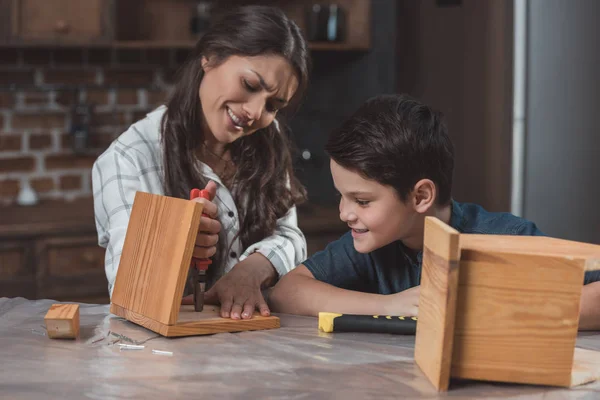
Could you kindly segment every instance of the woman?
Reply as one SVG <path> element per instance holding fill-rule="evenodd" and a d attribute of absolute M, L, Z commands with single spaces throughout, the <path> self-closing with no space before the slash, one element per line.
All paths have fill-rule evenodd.
<path fill-rule="evenodd" d="M 213 195 L 213 201 L 200 200 L 210 218 L 202 218 L 193 257 L 212 257 L 206 302 L 221 305 L 221 316 L 235 319 L 250 318 L 257 307 L 265 317 L 271 313 L 260 291 L 274 283 L 306 258 L 306 240 L 297 226 L 295 204 L 305 198 L 305 191 L 293 175 L 290 147 L 279 112 L 297 105 L 307 85 L 309 58 L 306 44 L 298 27 L 279 9 L 261 6 L 247 6 L 225 16 L 205 33 L 183 67 L 166 107 L 160 107 L 130 127 L 96 160 L 93 169 L 94 206 L 100 245 L 107 248 L 105 267 L 111 295 L 135 192 L 141 191 L 187 199 L 192 188 L 207 188 Z"/>

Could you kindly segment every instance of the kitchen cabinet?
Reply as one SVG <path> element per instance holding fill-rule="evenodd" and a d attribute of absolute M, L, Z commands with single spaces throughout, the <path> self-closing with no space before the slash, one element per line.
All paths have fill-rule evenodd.
<path fill-rule="evenodd" d="M 54 0 L 50 1 L 44 0 L 12 0 L 10 7 L 10 29 L 7 40 L 10 44 L 39 45 L 54 45 L 95 44 L 108 43 L 112 36 L 112 0 Z"/>
<path fill-rule="evenodd" d="M 223 12 L 244 4 L 265 4 L 279 7 L 297 23 L 307 37 L 312 33 L 308 21 L 314 21 L 307 16 L 313 7 L 330 8 L 329 4 L 306 0 L 264 0 L 260 1 L 226 0 L 210 1 L 182 0 L 0 0 L 0 46 L 18 47 L 37 46 L 68 47 L 98 47 L 142 49 L 151 48 L 176 48 L 193 49 L 199 37 L 199 33 L 194 33 L 191 25 L 199 3 L 211 4 L 210 18 L 214 19 Z M 320 51 L 368 51 L 371 45 L 371 0 L 337 0 L 332 4 L 339 13 L 333 21 L 339 21 L 339 37 L 335 40 L 309 40 L 309 49 Z M 327 30 L 329 18 L 319 22 L 319 31 Z"/>
<path fill-rule="evenodd" d="M 61 301 L 74 301 L 100 303 L 108 303 L 108 286 L 104 271 L 104 248 L 98 247 L 91 200 L 70 202 L 53 201 L 31 207 L 20 207 L 14 206 L 0 208 L 0 297 L 24 297 L 30 299 L 50 298 Z"/>

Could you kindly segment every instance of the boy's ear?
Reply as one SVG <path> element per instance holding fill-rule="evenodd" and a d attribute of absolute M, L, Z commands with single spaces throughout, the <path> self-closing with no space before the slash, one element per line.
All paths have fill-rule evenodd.
<path fill-rule="evenodd" d="M 429 179 L 420 179 L 415 185 L 413 189 L 412 196 L 413 205 L 415 210 L 419 213 L 425 214 L 428 211 L 434 206 L 436 200 L 437 194 L 436 187 L 433 181 Z"/>

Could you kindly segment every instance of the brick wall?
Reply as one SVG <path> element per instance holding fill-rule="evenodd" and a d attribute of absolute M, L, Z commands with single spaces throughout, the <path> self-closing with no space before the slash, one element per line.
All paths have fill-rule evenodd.
<path fill-rule="evenodd" d="M 91 196 L 91 166 L 96 158 L 114 138 L 124 131 L 127 127 L 166 99 L 174 73 L 187 54 L 186 50 L 34 49 L 0 49 L 0 206 L 14 203 L 22 185 L 28 181 L 41 199 L 68 200 Z M 77 155 L 72 148 L 72 138 L 70 132 L 72 107 L 81 102 L 94 104 L 88 149 Z"/>
<path fill-rule="evenodd" d="M 13 202 L 22 181 L 30 180 L 42 198 L 63 199 L 91 196 L 90 167 L 102 149 L 131 123 L 164 99 L 175 70 L 187 56 L 188 51 L 150 49 L 145 51 L 125 50 L 114 51 L 98 48 L 85 50 L 67 49 L 46 50 L 42 49 L 0 49 L 0 205 Z M 377 0 L 372 7 L 373 16 L 372 47 L 369 52 L 313 52 L 313 68 L 308 93 L 298 114 L 290 121 L 296 145 L 301 150 L 309 150 L 313 157 L 307 161 L 297 158 L 297 175 L 307 188 L 310 203 L 336 207 L 337 200 L 329 169 L 328 158 L 323 150 L 328 134 L 369 97 L 396 91 L 396 2 L 392 0 Z M 71 150 L 67 128 L 70 122 L 69 110 L 77 97 L 96 103 L 96 121 L 91 139 L 94 148 L 87 156 L 76 156 Z M 85 87 L 80 91 L 61 89 L 53 86 L 63 84 Z"/>

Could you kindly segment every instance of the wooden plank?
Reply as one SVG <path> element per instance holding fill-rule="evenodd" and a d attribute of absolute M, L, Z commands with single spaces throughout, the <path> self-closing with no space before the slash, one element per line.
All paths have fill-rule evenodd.
<path fill-rule="evenodd" d="M 448 389 L 452 354 L 456 305 L 456 295 L 459 273 L 458 269 L 459 251 L 459 233 L 436 218 L 432 217 L 425 217 L 424 248 L 419 305 L 419 320 L 417 326 L 415 349 L 415 360 L 417 364 L 438 391 L 444 391 Z"/>
<path fill-rule="evenodd" d="M 44 319 L 48 336 L 49 337 L 55 339 L 74 339 L 78 337 L 80 328 L 79 317 L 79 304 L 52 304 Z"/>
<path fill-rule="evenodd" d="M 600 351 L 589 350 L 580 348 L 575 348 L 572 372 L 571 377 L 571 387 L 580 385 L 600 379 Z"/>
<path fill-rule="evenodd" d="M 590 258 L 586 260 L 584 268 L 585 271 L 589 271 L 600 270 L 600 258 Z"/>
<path fill-rule="evenodd" d="M 487 235 L 472 234 L 460 235 L 460 245 L 461 249 L 474 250 L 483 250 L 504 253 L 527 254 L 536 255 L 575 258 L 582 259 L 593 258 L 600 259 L 600 245 L 572 241 L 540 236 Z"/>
<path fill-rule="evenodd" d="M 578 327 L 580 298 L 584 272 L 583 268 L 584 260 L 570 257 L 538 255 L 541 251 L 535 247 L 528 250 L 532 255 L 518 253 L 488 251 L 482 244 L 477 250 L 461 249 L 460 272 L 451 376 L 460 378 L 558 386 L 570 386 L 574 350 Z M 487 235 L 489 246 L 496 249 L 498 242 L 498 237 Z M 460 240 L 462 245 L 468 235 L 461 235 Z M 558 247 L 553 250 L 556 254 L 564 250 Z M 550 245 L 543 246 L 550 251 Z"/>
<path fill-rule="evenodd" d="M 130 311 L 166 325 L 173 325 L 177 321 L 180 304 L 202 212 L 202 204 L 186 200 L 140 192 L 136 192 L 112 297 L 112 303 Z"/>
<path fill-rule="evenodd" d="M 220 333 L 272 329 L 280 327 L 280 321 L 278 317 L 274 316 L 264 317 L 258 314 L 253 315 L 252 319 L 244 320 L 235 320 L 228 318 L 220 318 L 219 307 L 205 305 L 203 312 L 195 312 L 192 306 L 181 306 L 177 323 L 173 325 L 164 324 L 114 304 L 111 304 L 111 313 L 115 314 L 164 336 L 169 337 L 174 337 L 211 334 Z"/>

